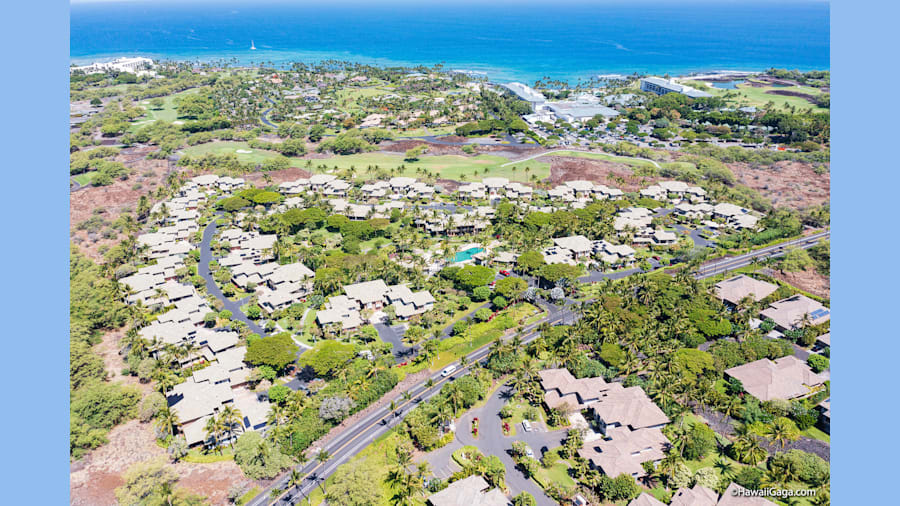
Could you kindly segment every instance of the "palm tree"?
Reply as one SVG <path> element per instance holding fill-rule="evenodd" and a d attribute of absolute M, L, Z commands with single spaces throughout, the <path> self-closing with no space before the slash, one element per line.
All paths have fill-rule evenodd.
<path fill-rule="evenodd" d="M 289 477 L 288 486 L 291 487 L 297 487 L 299 491 L 303 480 L 303 475 L 295 468 L 293 468 L 290 473 Z"/>
<path fill-rule="evenodd" d="M 776 442 L 780 442 L 782 448 L 784 448 L 787 442 L 799 439 L 800 435 L 796 425 L 789 419 L 782 417 L 775 420 L 772 424 L 768 426 L 765 435 L 770 439 Z"/>
<path fill-rule="evenodd" d="M 163 430 L 167 436 L 173 436 L 177 427 L 180 423 L 178 416 L 170 407 L 164 407 L 156 414 L 156 425 Z"/>
<path fill-rule="evenodd" d="M 316 460 L 319 464 L 323 466 L 332 456 L 326 450 L 322 449 L 316 456 Z M 325 486 L 325 479 L 320 479 L 319 482 L 322 489 L 323 493 L 328 494 Z"/>
<path fill-rule="evenodd" d="M 219 435 L 222 433 L 224 428 L 219 419 L 211 415 L 207 420 L 204 430 L 208 439 L 212 439 L 215 452 L 216 451 L 221 453 L 221 448 L 219 445 Z"/>
<path fill-rule="evenodd" d="M 242 415 L 239 409 L 235 408 L 228 404 L 226 404 L 222 409 L 219 415 L 220 420 L 229 436 L 229 443 L 232 449 L 234 448 L 233 439 L 234 426 L 238 425 L 243 428 L 243 425 L 241 421 Z"/>

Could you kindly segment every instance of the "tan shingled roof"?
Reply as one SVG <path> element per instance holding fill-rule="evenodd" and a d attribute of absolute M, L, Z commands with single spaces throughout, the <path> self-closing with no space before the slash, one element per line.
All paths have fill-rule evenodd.
<path fill-rule="evenodd" d="M 772 361 L 768 359 L 762 359 L 725 370 L 726 374 L 739 380 L 746 391 L 761 401 L 767 401 L 773 399 L 791 399 L 803 396 L 810 392 L 810 387 L 815 387 L 824 383 L 824 378 L 814 372 L 802 361 L 791 355 Z"/>
<path fill-rule="evenodd" d="M 644 492 L 639 495 L 639 496 L 628 503 L 628 506 L 666 506 L 665 504 L 654 497 L 648 493 Z"/>
<path fill-rule="evenodd" d="M 720 282 L 715 285 L 716 294 L 720 298 L 735 305 L 746 296 L 753 296 L 754 300 L 758 302 L 777 290 L 777 285 L 755 279 L 745 275 L 740 275 Z"/>
<path fill-rule="evenodd" d="M 684 488 L 678 489 L 672 499 L 670 506 L 715 506 L 719 495 L 714 491 L 701 485 L 695 485 L 692 489 Z"/>
<path fill-rule="evenodd" d="M 659 428 L 641 429 L 632 431 L 624 427 L 609 428 L 607 434 L 612 439 L 606 440 L 602 439 L 587 443 L 578 452 L 580 456 L 591 461 L 594 466 L 610 477 L 624 474 L 638 478 L 647 474 L 641 464 L 648 461 L 658 461 L 665 457 L 664 450 L 670 442 Z"/>

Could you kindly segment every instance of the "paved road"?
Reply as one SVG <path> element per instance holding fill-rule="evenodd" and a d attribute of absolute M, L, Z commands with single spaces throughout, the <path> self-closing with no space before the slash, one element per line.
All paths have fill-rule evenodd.
<path fill-rule="evenodd" d="M 244 322 L 254 332 L 262 336 L 268 335 L 256 322 L 248 318 L 240 308 L 246 303 L 249 297 L 238 301 L 232 301 L 228 299 L 217 285 L 209 268 L 209 264 L 213 259 L 211 248 L 211 242 L 217 230 L 216 219 L 222 214 L 217 214 L 204 229 L 202 239 L 200 246 L 200 258 L 198 264 L 198 273 L 205 281 L 208 292 L 221 301 L 223 305 L 223 309 L 231 311 L 233 319 Z"/>
<path fill-rule="evenodd" d="M 346 430 L 324 447 L 331 457 L 323 464 L 314 461 L 296 467 L 305 477 L 299 492 L 294 489 L 292 495 L 286 494 L 274 504 L 281 505 L 297 504 L 317 486 L 319 480 L 325 479 L 333 473 L 335 469 L 389 430 L 399 424 L 405 414 L 415 406 L 437 394 L 444 383 L 468 373 L 468 367 L 459 369 L 448 378 L 443 378 L 439 372 L 431 375 L 432 386 L 428 387 L 427 380 L 419 383 L 409 390 L 413 397 L 410 401 L 404 401 L 399 397 L 394 400 L 398 407 L 398 414 L 392 415 L 387 407 L 375 410 L 362 420 Z M 523 331 L 523 343 L 527 343 L 538 337 L 536 329 L 540 323 L 547 322 L 551 324 L 572 323 L 578 316 L 575 312 L 541 302 L 539 305 L 554 308 L 544 319 L 526 327 Z M 247 504 L 251 506 L 259 506 L 270 503 L 268 497 L 272 488 L 287 489 L 287 472 Z M 483 361 L 489 353 L 489 346 L 485 346 L 468 355 L 469 363 Z M 308 456 L 313 459 L 315 451 L 310 451 Z"/>
<path fill-rule="evenodd" d="M 703 279 L 750 265 L 757 259 L 773 258 L 782 257 L 790 248 L 798 248 L 807 249 L 817 245 L 820 241 L 830 237 L 830 231 L 824 231 L 804 237 L 792 240 L 780 244 L 762 248 L 740 255 L 716 260 L 702 265 L 693 276 L 697 279 Z"/>
<path fill-rule="evenodd" d="M 263 123 L 268 126 L 272 128 L 277 130 L 278 126 L 270 121 L 268 118 L 269 113 L 274 109 L 272 108 L 268 108 L 262 112 L 260 118 Z M 265 97 L 266 100 L 275 106 L 276 102 L 269 97 Z"/>
<path fill-rule="evenodd" d="M 494 392 L 483 407 L 472 410 L 461 417 L 457 425 L 456 438 L 464 445 L 477 446 L 483 454 L 498 456 L 506 468 L 506 483 L 513 497 L 524 490 L 534 496 L 539 506 L 551 506 L 558 504 L 545 494 L 541 488 L 518 469 L 510 454 L 513 441 L 523 441 L 535 452 L 535 458 L 540 459 L 544 451 L 558 447 L 566 437 L 567 430 L 561 430 L 550 432 L 525 432 L 520 425 L 516 429 L 516 435 L 511 437 L 503 436 L 499 412 L 512 392 L 508 386 L 503 385 Z M 474 417 L 479 417 L 479 436 L 476 440 L 470 432 L 471 422 Z"/>
<path fill-rule="evenodd" d="M 339 435 L 323 448 L 330 453 L 330 457 L 323 465 L 315 461 L 296 467 L 305 477 L 299 491 L 294 489 L 274 503 L 280 505 L 298 504 L 316 487 L 319 481 L 325 479 L 333 473 L 335 469 L 399 423 L 409 410 L 438 393 L 443 383 L 468 373 L 468 367 L 460 368 L 448 378 L 442 378 L 439 372 L 429 377 L 433 384 L 429 388 L 427 381 L 420 382 L 409 390 L 413 397 L 410 401 L 403 401 L 400 397 L 393 399 L 398 407 L 398 412 L 392 415 L 387 407 L 375 410 L 362 420 Z M 730 259 L 719 261 L 719 267 L 703 266 L 696 276 L 703 277 L 737 268 L 745 261 L 747 265 L 752 258 L 772 254 L 780 247 L 792 246 L 809 247 L 830 234 L 825 232 L 785 243 L 777 247 L 766 248 Z M 522 333 L 522 343 L 526 344 L 539 336 L 535 329 L 544 322 L 554 325 L 574 323 L 580 315 L 573 309 L 575 302 L 567 299 L 561 307 L 541 300 L 536 303 L 548 311 L 547 315 L 540 321 L 526 327 Z M 275 480 L 274 485 L 268 487 L 247 504 L 251 506 L 260 506 L 270 503 L 268 497 L 272 488 L 287 489 L 287 477 L 283 473 L 281 478 Z M 468 355 L 469 363 L 484 361 L 489 352 L 489 347 L 485 346 Z M 639 271 L 634 269 L 611 274 L 595 273 L 585 278 L 597 275 L 606 278 L 618 279 Z M 517 471 L 509 469 L 507 475 L 512 477 Z M 523 487 L 527 486 L 516 481 Z M 314 457 L 313 452 L 308 455 Z"/>

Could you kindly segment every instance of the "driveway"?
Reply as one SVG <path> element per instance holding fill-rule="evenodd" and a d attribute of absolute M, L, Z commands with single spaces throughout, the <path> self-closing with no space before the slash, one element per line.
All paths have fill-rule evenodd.
<path fill-rule="evenodd" d="M 523 441 L 531 447 L 538 459 L 544 451 L 560 446 L 568 431 L 562 430 L 551 432 L 525 432 L 519 428 L 515 436 L 508 437 L 503 435 L 499 413 L 509 394 L 509 388 L 503 385 L 492 394 L 483 407 L 471 410 L 461 417 L 457 423 L 456 439 L 452 445 L 470 445 L 478 447 L 483 454 L 498 456 L 506 468 L 505 481 L 513 497 L 524 490 L 534 496 L 539 506 L 552 506 L 558 504 L 546 495 L 534 481 L 525 477 L 516 467 L 510 453 L 513 441 Z M 433 469 L 447 469 L 450 464 L 452 451 L 443 448 L 425 455 Z M 479 417 L 479 438 L 474 438 L 470 433 L 471 422 L 474 417 Z"/>
<path fill-rule="evenodd" d="M 406 325 L 397 325 L 391 326 L 384 323 L 375 323 L 374 326 L 383 342 L 390 343 L 393 347 L 393 355 L 397 363 L 401 362 L 409 355 L 414 348 L 406 345 L 403 341 L 406 329 Z"/>

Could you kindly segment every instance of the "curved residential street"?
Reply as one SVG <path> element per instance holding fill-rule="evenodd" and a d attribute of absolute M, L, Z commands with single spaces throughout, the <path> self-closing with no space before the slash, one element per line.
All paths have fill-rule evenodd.
<path fill-rule="evenodd" d="M 221 301 L 223 305 L 223 310 L 227 310 L 231 311 L 233 319 L 244 322 L 252 331 L 262 336 L 268 335 L 257 323 L 247 317 L 240 308 L 246 303 L 249 297 L 236 301 L 232 301 L 228 299 L 217 285 L 209 268 L 209 264 L 213 259 L 211 248 L 211 242 L 216 233 L 217 229 L 216 219 L 222 215 L 218 213 L 215 218 L 207 225 L 203 232 L 202 240 L 200 244 L 200 259 L 198 263 L 198 274 L 205 280 L 207 291 Z"/>
<path fill-rule="evenodd" d="M 277 130 L 278 126 L 270 121 L 268 118 L 269 113 L 273 110 L 274 107 L 270 107 L 262 112 L 260 118 L 261 122 L 267 126 Z M 275 101 L 269 97 L 264 98 L 273 105 L 277 105 Z"/>

